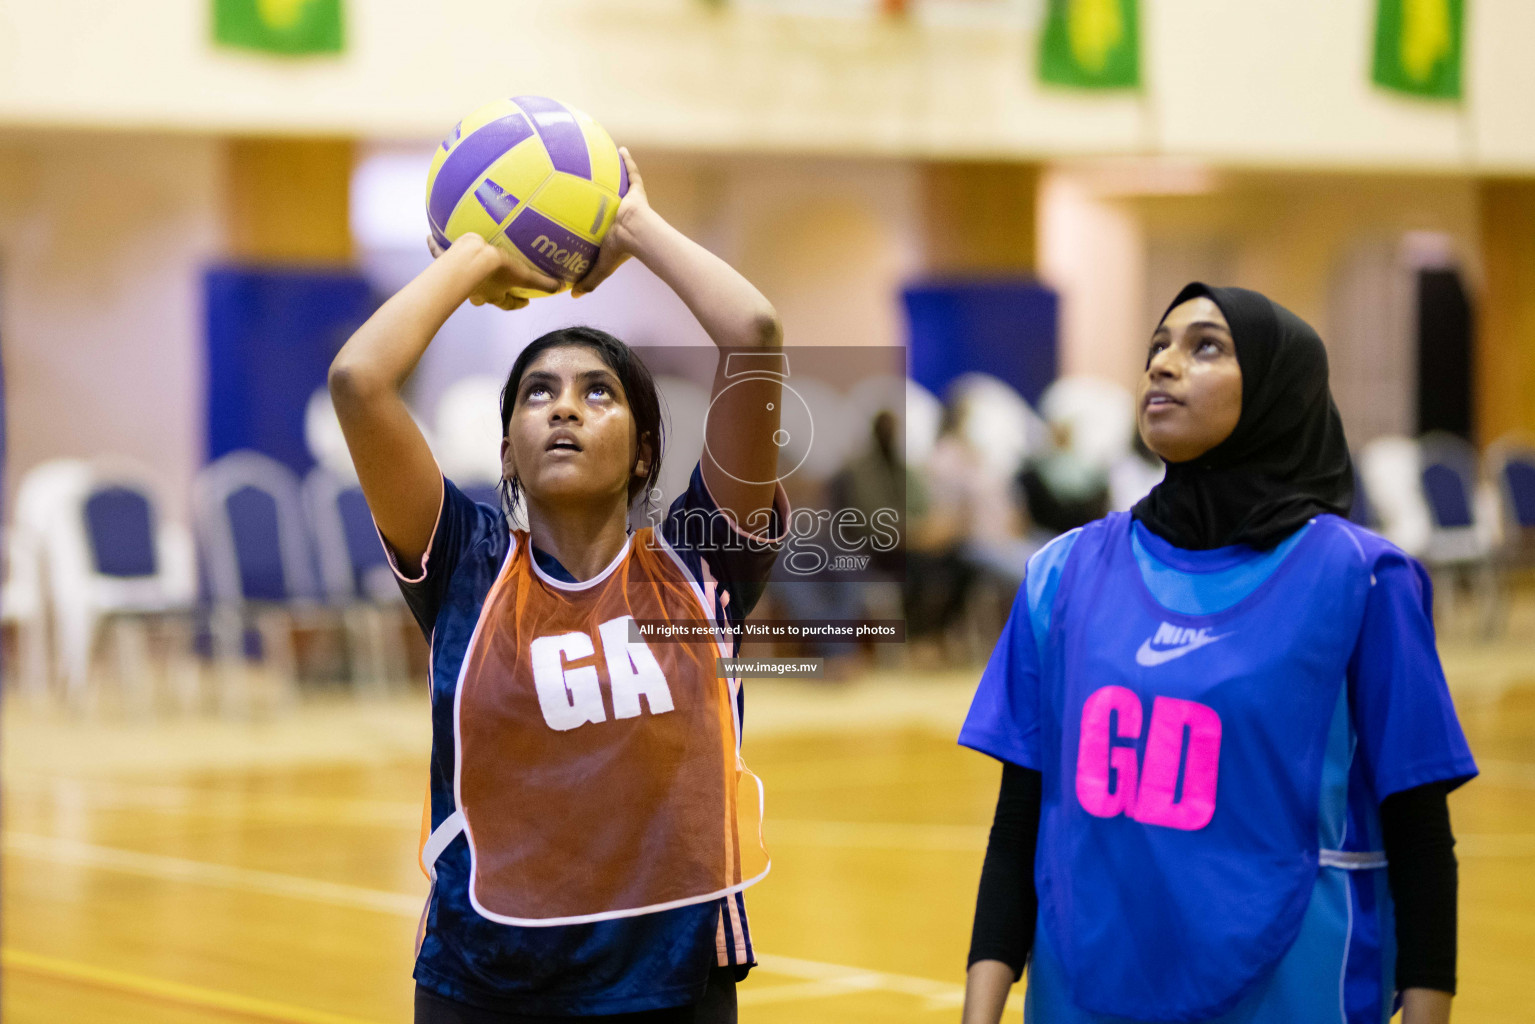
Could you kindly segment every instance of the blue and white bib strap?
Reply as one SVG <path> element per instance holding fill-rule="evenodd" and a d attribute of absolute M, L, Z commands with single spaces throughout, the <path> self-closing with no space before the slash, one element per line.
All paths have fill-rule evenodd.
<path fill-rule="evenodd" d="M 432 831 L 421 851 L 421 863 L 434 883 L 436 879 L 435 862 L 452 840 L 465 829 L 465 818 L 462 810 L 456 810 Z"/>
<path fill-rule="evenodd" d="M 1384 851 L 1347 851 L 1327 849 L 1320 849 L 1319 854 L 1319 866 L 1346 870 L 1367 870 L 1385 868 L 1388 862 Z"/>

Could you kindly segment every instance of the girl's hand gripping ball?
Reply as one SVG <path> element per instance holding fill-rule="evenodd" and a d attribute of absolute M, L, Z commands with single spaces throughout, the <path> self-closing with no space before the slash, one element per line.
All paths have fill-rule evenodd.
<path fill-rule="evenodd" d="M 460 122 L 435 152 L 428 172 L 426 208 L 434 251 L 446 249 L 454 240 L 472 232 L 557 283 L 551 288 L 517 283 L 510 289 L 514 298 L 530 298 L 564 288 L 586 276 L 597 263 L 600 248 L 629 189 L 628 173 L 615 145 L 602 126 L 582 112 L 545 97 L 521 96 L 484 105 Z"/>
<path fill-rule="evenodd" d="M 478 235 L 466 232 L 453 245 L 457 247 L 467 247 L 484 255 L 475 265 L 485 269 L 486 273 L 470 296 L 471 304 L 477 306 L 491 304 L 508 311 L 525 307 L 529 300 L 526 296 L 529 292 L 544 294 L 559 290 L 560 282 L 528 266 L 503 249 L 491 245 Z M 430 235 L 426 243 L 434 258 L 440 257 L 445 251 Z"/>
<path fill-rule="evenodd" d="M 598 254 L 596 262 L 590 271 L 573 286 L 572 295 L 578 298 L 594 290 L 633 254 L 633 240 L 637 225 L 653 213 L 637 167 L 627 148 L 621 146 L 618 151 L 627 176 L 628 190 L 620 204 L 612 227 Z"/>

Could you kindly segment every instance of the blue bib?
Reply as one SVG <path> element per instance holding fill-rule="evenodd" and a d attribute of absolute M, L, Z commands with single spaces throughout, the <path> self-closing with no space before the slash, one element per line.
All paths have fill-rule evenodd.
<path fill-rule="evenodd" d="M 1346 531 L 1312 528 L 1259 588 L 1223 612 L 1200 616 L 1178 614 L 1159 605 L 1146 587 L 1132 552 L 1129 515 L 1117 514 L 1083 528 L 1068 558 L 1042 650 L 1042 722 L 1061 723 L 1040 735 L 1045 787 L 1036 870 L 1042 915 L 1077 1005 L 1094 1012 L 1142 1020 L 1200 1021 L 1227 1011 L 1268 974 L 1296 938 L 1319 869 L 1318 820 L 1323 755 L 1371 585 L 1368 562 Z M 1134 936 L 1154 938 L 1133 949 Z"/>

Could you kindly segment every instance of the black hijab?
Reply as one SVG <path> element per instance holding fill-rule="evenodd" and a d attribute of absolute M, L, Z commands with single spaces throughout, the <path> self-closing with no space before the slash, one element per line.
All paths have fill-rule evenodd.
<path fill-rule="evenodd" d="M 1353 471 L 1341 421 L 1329 390 L 1327 355 L 1318 334 L 1296 315 L 1253 290 L 1211 287 L 1197 282 L 1184 287 L 1167 310 L 1193 298 L 1208 297 L 1220 308 L 1229 325 L 1242 375 L 1242 404 L 1238 423 L 1228 437 L 1200 457 L 1183 463 L 1168 463 L 1164 480 L 1133 508 L 1132 515 L 1159 536 L 1179 548 L 1197 551 L 1242 543 L 1261 550 L 1271 549 L 1318 513 L 1348 514 L 1353 498 Z"/>

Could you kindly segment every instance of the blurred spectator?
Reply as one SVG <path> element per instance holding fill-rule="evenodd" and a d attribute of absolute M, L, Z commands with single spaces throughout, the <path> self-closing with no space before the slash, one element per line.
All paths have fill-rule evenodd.
<path fill-rule="evenodd" d="M 1114 382 L 1091 376 L 1068 376 L 1054 382 L 1040 398 L 1040 410 L 1056 442 L 1055 449 L 1036 466 L 1037 482 L 1023 481 L 1030 506 L 1039 525 L 1058 533 L 1098 518 L 1110 510 L 1128 510 L 1162 479 L 1163 466 L 1141 443 L 1135 425 L 1134 397 L 1128 389 Z M 1101 512 L 1090 507 L 1060 508 L 1051 506 L 1051 495 L 1073 505 L 1089 489 L 1088 477 L 1097 477 L 1106 491 Z M 1046 494 L 1036 494 L 1029 488 L 1042 486 Z M 1069 458 L 1057 459 L 1055 453 L 1069 452 Z"/>
<path fill-rule="evenodd" d="M 1116 511 L 1127 511 L 1150 492 L 1162 479 L 1165 473 L 1165 466 L 1145 445 L 1137 430 L 1130 431 L 1131 447 L 1110 466 L 1108 473 L 1110 496 L 1110 509 Z"/>
<path fill-rule="evenodd" d="M 893 511 L 898 521 L 905 518 L 907 494 L 907 470 L 900 448 L 899 423 L 890 410 L 881 410 L 872 420 L 870 441 L 863 450 L 855 455 L 829 482 L 829 495 L 832 509 L 851 509 L 859 512 L 861 525 L 844 530 L 845 538 L 859 541 L 859 551 L 871 554 L 871 569 L 883 573 L 900 573 L 905 545 L 904 530 L 898 533 L 899 540 L 895 549 L 882 551 L 877 545 L 881 535 L 872 527 L 876 515 L 883 510 Z"/>
<path fill-rule="evenodd" d="M 1001 467 L 977 444 L 970 403 L 960 399 L 948 404 L 938 438 L 924 468 L 928 493 L 927 516 L 912 532 L 924 535 L 921 546 L 928 550 L 956 545 L 1009 543 L 1023 536 L 1023 517 L 1011 494 L 1011 482 L 1016 466 Z"/>
<path fill-rule="evenodd" d="M 1110 500 L 1108 477 L 1103 468 L 1073 447 L 1072 425 L 1068 420 L 1051 423 L 1054 447 L 1043 455 L 1030 459 L 1017 477 L 1030 520 L 1039 528 L 1053 535 L 1072 530 L 1107 514 Z"/>
<path fill-rule="evenodd" d="M 788 584 L 782 598 L 793 610 L 792 618 L 843 620 L 900 617 L 902 610 L 896 582 L 904 568 L 907 471 L 900 449 L 899 424 L 892 412 L 881 410 L 872 421 L 869 442 L 825 484 L 825 507 L 834 514 L 847 508 L 861 513 L 858 525 L 843 525 L 833 533 L 828 521 L 822 520 L 815 538 L 830 554 L 869 555 L 869 569 L 856 573 L 826 573 L 812 582 Z M 839 659 L 859 654 L 859 647 L 844 643 L 810 642 L 803 644 L 804 654 Z M 890 532 L 889 526 L 877 532 L 869 526 L 880 511 L 894 512 L 897 545 L 886 551 L 878 546 Z M 870 576 L 885 577 L 884 583 Z"/>
<path fill-rule="evenodd" d="M 970 589 L 984 571 L 998 571 L 1021 582 L 1025 554 L 1018 553 L 1023 532 L 1021 515 L 1011 496 L 1008 476 L 999 475 L 970 440 L 969 404 L 960 398 L 947 405 L 939 436 L 921 473 L 909 477 L 905 609 L 909 637 L 917 638 L 943 633 L 962 615 Z"/>

